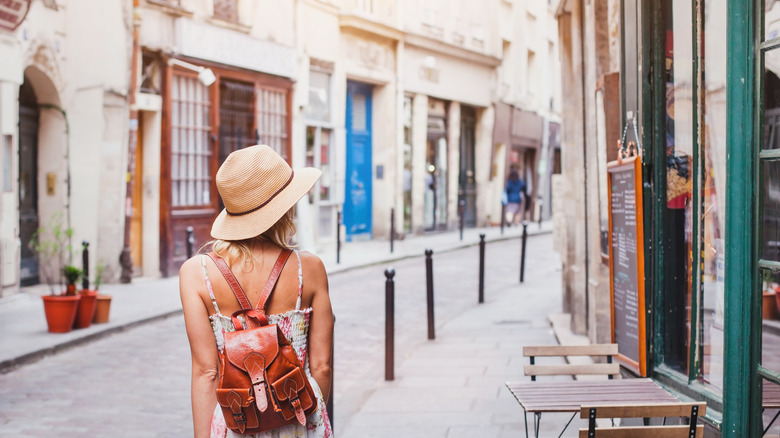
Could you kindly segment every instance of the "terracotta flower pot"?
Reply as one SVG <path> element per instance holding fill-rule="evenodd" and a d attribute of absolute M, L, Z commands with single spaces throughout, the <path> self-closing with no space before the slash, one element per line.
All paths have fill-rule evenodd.
<path fill-rule="evenodd" d="M 48 331 L 54 333 L 64 333 L 68 332 L 72 329 L 81 297 L 78 295 L 73 296 L 42 296 L 48 327 Z"/>
<path fill-rule="evenodd" d="M 780 319 L 780 312 L 778 312 L 778 302 L 780 299 L 776 293 L 764 291 L 762 299 L 762 319 Z"/>
<path fill-rule="evenodd" d="M 94 317 L 96 311 L 97 297 L 97 291 L 83 290 L 79 292 L 81 299 L 79 303 L 73 328 L 85 328 L 90 326 Z"/>
<path fill-rule="evenodd" d="M 111 295 L 106 295 L 98 294 L 96 298 L 96 309 L 92 323 L 107 323 L 109 319 L 110 306 L 112 297 Z"/>

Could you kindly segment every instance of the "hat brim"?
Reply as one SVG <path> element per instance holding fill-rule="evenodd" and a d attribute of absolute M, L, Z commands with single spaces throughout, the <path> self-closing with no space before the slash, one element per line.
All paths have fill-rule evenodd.
<path fill-rule="evenodd" d="M 267 204 L 255 211 L 244 215 L 229 215 L 224 208 L 212 224 L 211 235 L 214 239 L 228 240 L 243 240 L 258 236 L 270 228 L 305 195 L 310 191 L 322 174 L 321 170 L 313 168 L 294 169 L 294 174 L 290 183 Z"/>

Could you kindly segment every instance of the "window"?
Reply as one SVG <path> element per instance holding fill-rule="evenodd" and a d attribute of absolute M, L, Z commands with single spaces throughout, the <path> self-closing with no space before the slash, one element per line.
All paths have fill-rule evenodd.
<path fill-rule="evenodd" d="M 231 22 L 238 22 L 238 13 L 237 0 L 214 0 L 214 8 L 213 13 L 214 17 L 223 20 Z"/>
<path fill-rule="evenodd" d="M 12 166 L 13 157 L 12 139 L 11 135 L 3 135 L 2 155 L 2 161 L 3 165 L 2 176 L 2 190 L 5 192 L 12 192 L 12 181 L 13 177 Z"/>
<path fill-rule="evenodd" d="M 281 155 L 289 163 L 287 114 L 288 110 L 288 95 L 286 90 L 261 86 L 258 91 L 257 95 L 258 101 L 257 107 L 258 109 L 257 114 L 258 138 L 260 143 L 268 145 Z"/>
<path fill-rule="evenodd" d="M 723 388 L 724 370 L 724 338 L 726 170 L 726 40 L 724 31 L 726 20 L 725 0 L 705 0 L 698 9 L 692 8 L 691 0 L 667 0 L 664 4 L 664 61 L 663 82 L 664 106 L 658 110 L 663 113 L 664 165 L 659 171 L 663 173 L 665 195 L 660 206 L 662 220 L 661 229 L 662 277 L 656 281 L 657 295 L 653 306 L 659 313 L 658 321 L 663 343 L 656 351 L 656 360 L 674 372 L 708 386 L 713 394 L 719 395 Z"/>
<path fill-rule="evenodd" d="M 698 379 L 719 389 L 723 387 L 723 349 L 724 343 L 725 255 L 726 171 L 726 65 L 724 30 L 727 22 L 727 8 L 724 0 L 705 0 L 702 22 L 703 28 L 701 43 L 706 74 L 701 74 L 702 94 L 699 98 L 702 109 L 699 116 L 699 125 L 703 127 L 702 152 L 697 164 L 704 169 L 699 190 L 702 208 L 699 218 L 701 266 L 700 309 L 699 326 L 700 354 L 701 360 L 698 366 Z"/>
<path fill-rule="evenodd" d="M 403 231 L 408 233 L 412 231 L 412 137 L 412 127 L 413 121 L 412 98 L 408 96 L 404 97 L 403 116 L 404 127 L 403 164 Z"/>
<path fill-rule="evenodd" d="M 336 200 L 334 194 L 335 170 L 334 165 L 334 129 L 331 119 L 331 73 L 318 69 L 311 69 L 309 79 L 309 102 L 304 112 L 307 118 L 306 137 L 306 166 L 318 168 L 322 171 L 322 175 L 309 195 L 309 203 L 313 205 L 317 212 L 317 235 L 320 240 L 327 240 L 335 238 L 336 230 Z"/>
<path fill-rule="evenodd" d="M 761 294 L 762 308 L 761 341 L 761 354 L 758 374 L 761 378 L 763 394 L 780 392 L 780 344 L 777 339 L 780 334 L 780 316 L 778 312 L 780 289 L 780 131 L 780 51 L 777 44 L 777 39 L 780 35 L 780 2 L 765 0 L 763 11 L 764 15 L 764 42 L 761 46 L 763 55 L 758 77 L 759 88 L 762 92 L 759 102 L 762 110 L 758 112 L 762 128 L 759 132 L 763 136 L 758 155 L 758 221 L 760 229 L 758 233 L 759 268 L 761 275 L 761 289 L 754 292 Z M 764 424 L 770 424 L 778 410 L 766 408 L 763 412 Z M 771 429 L 770 435 L 780 433 L 780 427 L 775 420 Z"/>
<path fill-rule="evenodd" d="M 309 81 L 309 100 L 305 112 L 306 118 L 310 120 L 325 122 L 329 122 L 331 118 L 330 113 L 330 74 L 323 72 L 314 70 L 310 72 Z"/>
<path fill-rule="evenodd" d="M 692 271 L 693 267 L 692 252 L 693 239 L 692 228 L 694 209 L 692 194 L 694 128 L 693 99 L 693 35 L 690 28 L 693 18 L 690 0 L 670 0 L 666 2 L 665 85 L 665 112 L 666 188 L 665 204 L 662 208 L 663 216 L 663 300 L 661 307 L 664 313 L 663 330 L 664 335 L 663 362 L 677 371 L 688 374 L 690 339 L 691 335 Z"/>
<path fill-rule="evenodd" d="M 209 139 L 210 128 L 210 103 L 208 89 L 199 82 L 197 77 L 176 73 L 173 78 L 171 94 L 172 111 L 171 116 L 171 173 L 172 207 L 192 207 L 209 205 L 211 201 L 211 177 L 209 165 L 211 154 Z"/>

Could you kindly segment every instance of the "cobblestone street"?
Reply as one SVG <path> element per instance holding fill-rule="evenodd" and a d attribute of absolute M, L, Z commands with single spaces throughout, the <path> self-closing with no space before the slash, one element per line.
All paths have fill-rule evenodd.
<path fill-rule="evenodd" d="M 107 436 L 122 437 L 191 436 L 189 393 L 189 351 L 180 314 L 79 346 L 0 376 L 0 436 L 50 436 L 54 430 L 59 437 Z M 529 237 L 525 285 L 518 287 L 519 239 L 488 244 L 487 249 L 485 305 L 477 307 L 478 246 L 434 255 L 434 276 L 437 341 L 427 341 L 424 257 L 395 262 L 396 278 L 396 380 L 409 385 L 426 360 L 435 359 L 437 352 L 455 351 L 449 341 L 459 328 L 446 324 L 456 319 L 468 321 L 470 313 L 492 306 L 502 307 L 501 299 L 513 294 L 524 304 L 507 310 L 510 317 L 490 322 L 493 332 L 516 338 L 511 348 L 519 356 L 524 333 L 532 333 L 535 342 L 555 342 L 547 324 L 547 313 L 559 311 L 558 255 L 551 251 L 552 236 Z M 379 421 L 375 416 L 399 401 L 392 399 L 393 391 L 376 392 L 388 388 L 384 381 L 384 265 L 334 274 L 330 280 L 333 305 L 337 319 L 335 345 L 335 394 L 334 423 L 337 436 L 391 436 L 381 432 L 367 435 L 368 426 Z M 463 350 L 474 375 L 470 387 L 463 387 L 466 378 L 442 378 L 435 384 L 450 394 L 449 401 L 464 391 L 487 391 L 486 402 L 467 405 L 466 410 L 484 410 L 489 418 L 492 411 L 513 415 L 504 422 L 520 434 L 522 412 L 499 382 L 521 376 L 522 365 L 500 357 L 499 353 L 480 357 Z M 463 408 L 436 416 L 427 436 L 457 436 L 446 431 Z M 555 284 L 549 294 L 539 294 L 541 284 Z M 533 287 L 534 293 L 516 294 L 518 288 Z M 498 340 L 488 350 L 509 345 Z M 476 328 L 472 328 L 471 339 L 481 336 Z M 399 396 L 408 391 L 398 387 Z"/>

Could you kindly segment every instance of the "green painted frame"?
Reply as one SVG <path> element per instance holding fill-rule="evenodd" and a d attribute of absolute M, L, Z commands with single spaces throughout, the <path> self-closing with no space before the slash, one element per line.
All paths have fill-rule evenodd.
<path fill-rule="evenodd" d="M 754 292 L 759 288 L 757 235 L 746 230 L 759 230 L 757 208 L 757 156 L 760 122 L 758 118 L 759 92 L 756 71 L 760 60 L 756 58 L 759 42 L 757 29 L 762 20 L 758 14 L 764 1 L 727 0 L 727 100 L 729 110 L 727 114 L 727 194 L 725 268 L 725 315 L 724 372 L 722 437 L 727 438 L 756 437 L 761 435 L 761 405 L 758 375 L 760 348 L 760 321 L 760 296 Z"/>

